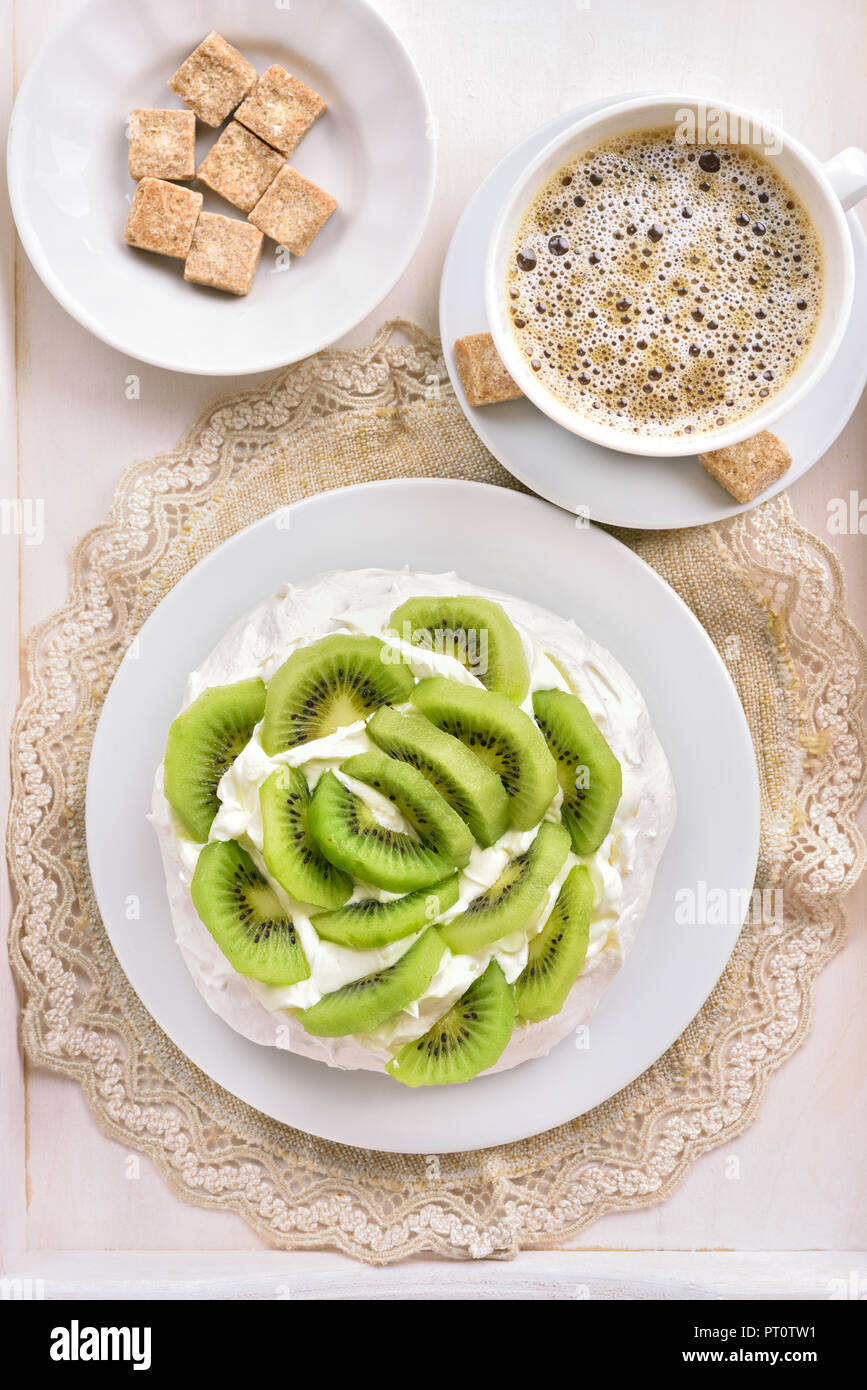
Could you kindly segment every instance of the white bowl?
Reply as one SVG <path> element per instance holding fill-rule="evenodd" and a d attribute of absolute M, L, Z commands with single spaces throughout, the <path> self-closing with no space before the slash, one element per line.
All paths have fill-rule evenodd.
<path fill-rule="evenodd" d="M 620 101 L 590 114 L 555 137 L 523 171 L 507 197 L 491 234 L 485 272 L 485 299 L 489 327 L 501 359 L 526 396 L 553 421 L 585 439 L 622 452 L 657 457 L 689 455 L 730 446 L 770 426 L 814 386 L 832 362 L 842 340 L 851 311 L 854 286 L 853 246 L 844 211 L 867 191 L 867 155 L 857 150 L 847 151 L 823 167 L 803 146 L 759 117 L 738 107 L 682 95 L 663 94 Z M 522 217 L 539 188 L 575 154 L 625 131 L 678 124 L 685 109 L 718 111 L 739 127 L 762 131 L 774 153 L 775 168 L 797 193 L 812 218 L 824 244 L 826 280 L 824 305 L 815 338 L 797 371 L 779 392 L 749 415 L 719 429 L 681 436 L 644 436 L 595 422 L 558 399 L 539 381 L 517 343 L 509 319 L 505 293 L 507 264 Z"/>
<path fill-rule="evenodd" d="M 397 36 L 365 0 L 341 0 L 338 15 L 331 0 L 307 0 L 302 4 L 270 4 L 255 0 L 210 0 L 207 7 L 190 0 L 89 0 L 39 54 L 23 81 L 9 130 L 8 187 L 19 236 L 37 273 L 60 304 L 85 327 L 118 350 L 148 363 L 188 373 L 236 375 L 266 370 L 301 359 L 334 342 L 374 310 L 406 268 L 425 227 L 434 185 L 435 149 L 429 106 L 416 70 Z M 135 186 L 128 173 L 125 122 L 134 107 L 179 108 L 166 80 L 212 27 L 222 33 L 262 72 L 270 63 L 282 64 L 322 93 L 329 108 L 293 152 L 292 165 L 336 197 L 340 205 L 303 258 L 290 257 L 267 238 L 252 291 L 243 299 L 183 281 L 183 262 L 135 250 L 124 243 L 124 225 Z M 245 215 L 202 186 L 206 209 L 242 219 Z M 197 165 L 219 133 L 198 123 Z"/>

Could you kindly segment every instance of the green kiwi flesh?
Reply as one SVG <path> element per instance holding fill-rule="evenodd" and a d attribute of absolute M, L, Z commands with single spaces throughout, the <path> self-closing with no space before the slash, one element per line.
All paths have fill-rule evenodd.
<path fill-rule="evenodd" d="M 622 774 L 620 765 L 583 703 L 576 695 L 557 689 L 534 693 L 533 706 L 537 722 L 556 762 L 559 781 L 563 791 L 562 818 L 572 837 L 572 845 L 576 855 L 594 854 L 609 832 L 622 792 Z"/>
<path fill-rule="evenodd" d="M 529 829 L 538 823 L 557 791 L 557 767 L 538 728 L 530 717 L 506 696 L 436 676 L 418 682 L 411 694 L 412 701 L 430 721 L 466 745 L 480 760 L 497 773 L 509 798 L 511 826 L 518 829 Z"/>
<path fill-rule="evenodd" d="M 426 925 L 434 922 L 458 900 L 460 876 L 456 873 L 443 881 L 404 896 L 383 901 L 373 898 L 359 899 L 333 911 L 314 914 L 312 922 L 319 937 L 338 944 L 361 950 L 379 947 L 419 931 Z"/>
<path fill-rule="evenodd" d="M 474 842 L 470 829 L 424 776 L 409 764 L 392 759 L 378 750 L 353 756 L 342 763 L 341 770 L 345 775 L 370 786 L 395 804 L 402 815 L 414 828 L 421 842 L 440 854 L 458 868 L 468 863 Z"/>
<path fill-rule="evenodd" d="M 544 821 L 529 848 L 510 862 L 492 886 L 472 900 L 465 911 L 440 928 L 442 937 L 453 953 L 473 953 L 509 935 L 525 926 L 542 904 L 552 883 L 564 865 L 570 846 L 569 833 L 560 823 Z"/>
<path fill-rule="evenodd" d="M 369 1032 L 418 999 L 427 989 L 437 970 L 445 948 L 435 929 L 427 929 L 395 964 L 366 976 L 324 996 L 312 1007 L 298 1012 L 296 1016 L 307 1032 L 319 1036 L 344 1036 L 348 1034 Z"/>
<path fill-rule="evenodd" d="M 410 1087 L 456 1084 L 468 1081 L 496 1064 L 510 1040 L 516 1016 L 514 993 L 497 962 L 492 961 L 484 972 L 422 1038 L 404 1045 L 385 1068 L 393 1078 Z"/>
<path fill-rule="evenodd" d="M 234 969 L 271 986 L 287 986 L 308 978 L 310 970 L 294 924 L 272 887 L 256 866 L 248 853 L 234 841 L 215 841 L 205 845 L 199 856 L 191 885 L 191 896 L 198 915 Z"/>
<path fill-rule="evenodd" d="M 263 829 L 263 856 L 267 870 L 289 895 L 303 902 L 330 909 L 338 908 L 351 896 L 353 885 L 350 876 L 334 866 L 321 852 L 309 831 L 307 821 L 310 796 L 305 776 L 298 768 L 282 765 L 273 771 L 260 788 L 260 805 Z"/>
<path fill-rule="evenodd" d="M 164 765 L 164 794 L 189 833 L 197 841 L 205 843 L 219 806 L 217 787 L 222 776 L 248 742 L 264 711 L 266 695 L 264 683 L 256 678 L 229 685 L 208 688 L 175 719 L 169 728 Z"/>
<path fill-rule="evenodd" d="M 572 868 L 564 881 L 554 906 L 543 928 L 529 943 L 527 965 L 515 984 L 515 995 L 518 1017 L 531 1022 L 542 1021 L 560 1012 L 572 987 L 584 964 L 589 940 L 589 929 L 597 894 L 590 874 L 585 865 L 577 865 Z"/>
<path fill-rule="evenodd" d="M 529 687 L 529 669 L 520 636 L 500 604 L 476 596 L 412 597 L 394 610 L 389 620 L 390 629 L 416 646 L 454 656 L 490 690 L 501 693 L 518 704 L 524 699 Z"/>
<path fill-rule="evenodd" d="M 325 736 L 366 717 L 381 704 L 405 701 L 411 693 L 413 678 L 408 666 L 400 660 L 399 653 L 374 637 L 335 633 L 298 649 L 290 655 L 268 683 L 262 737 L 263 750 L 271 756 L 288 748 Z"/>
<path fill-rule="evenodd" d="M 397 893 L 405 893 L 430 886 L 446 877 L 455 866 L 442 856 L 407 833 L 382 826 L 362 799 L 343 785 L 332 771 L 321 775 L 313 794 L 308 811 L 308 826 L 315 842 L 327 859 L 337 867 L 369 884 Z"/>
<path fill-rule="evenodd" d="M 422 774 L 466 823 L 479 845 L 486 847 L 497 841 L 509 826 L 509 799 L 498 775 L 457 739 L 446 733 L 418 712 L 400 713 L 388 706 L 381 706 L 368 721 L 367 732 L 376 744 L 393 759 L 408 763 Z"/>

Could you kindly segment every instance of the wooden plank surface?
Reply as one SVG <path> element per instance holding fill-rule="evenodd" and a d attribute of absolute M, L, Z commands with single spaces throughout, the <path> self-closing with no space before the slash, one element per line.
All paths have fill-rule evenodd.
<path fill-rule="evenodd" d="M 203 1253 L 191 1255 L 65 1254 L 48 1250 L 23 1262 L 19 1277 L 24 1285 L 30 1278 L 34 1295 L 48 1299 L 87 1294 L 92 1297 L 208 1299 L 233 1298 L 281 1301 L 391 1299 L 434 1300 L 453 1299 L 593 1301 L 598 1300 L 701 1300 L 761 1298 L 847 1301 L 867 1294 L 864 1252 L 835 1251 L 691 1252 L 583 1251 L 525 1252 L 514 1261 L 467 1262 L 414 1260 L 393 1267 L 368 1267 L 335 1253 Z"/>

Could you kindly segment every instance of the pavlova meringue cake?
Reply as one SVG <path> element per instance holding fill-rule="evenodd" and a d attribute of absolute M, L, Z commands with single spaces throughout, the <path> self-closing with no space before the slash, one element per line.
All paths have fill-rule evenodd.
<path fill-rule="evenodd" d="M 160 840 L 177 942 L 198 988 L 210 1007 L 243 1036 L 344 1068 L 382 1070 L 408 1086 L 458 1083 L 539 1056 L 589 1018 L 635 938 L 675 816 L 672 775 L 640 693 L 616 660 L 574 624 L 529 603 L 471 585 L 457 576 L 371 570 L 331 573 L 273 595 L 233 626 L 189 680 L 183 709 L 169 730 L 165 759 L 156 774 L 151 818 Z"/>

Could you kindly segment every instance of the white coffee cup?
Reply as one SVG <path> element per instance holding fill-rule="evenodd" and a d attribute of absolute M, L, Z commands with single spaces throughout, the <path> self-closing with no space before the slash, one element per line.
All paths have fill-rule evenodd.
<path fill-rule="evenodd" d="M 617 102 L 579 121 L 552 140 L 526 168 L 511 189 L 492 232 L 486 263 L 485 289 L 488 324 L 501 359 L 524 394 L 550 418 L 572 432 L 598 444 L 624 452 L 648 456 L 686 455 L 726 447 L 758 433 L 791 409 L 817 382 L 829 367 L 841 343 L 851 313 L 854 287 L 854 254 L 845 212 L 867 193 L 867 154 L 856 148 L 847 149 L 823 166 L 800 144 L 761 117 L 740 108 L 693 97 L 666 94 Z M 697 131 L 696 146 L 713 149 L 710 131 L 746 132 L 801 199 L 823 241 L 825 257 L 825 300 L 813 341 L 798 368 L 778 392 L 745 417 L 715 430 L 676 436 L 644 436 L 593 421 L 550 393 L 532 370 L 512 331 L 506 290 L 507 266 L 522 218 L 540 187 L 576 154 L 623 132 L 669 125 L 685 129 L 685 113 L 692 111 Z"/>

